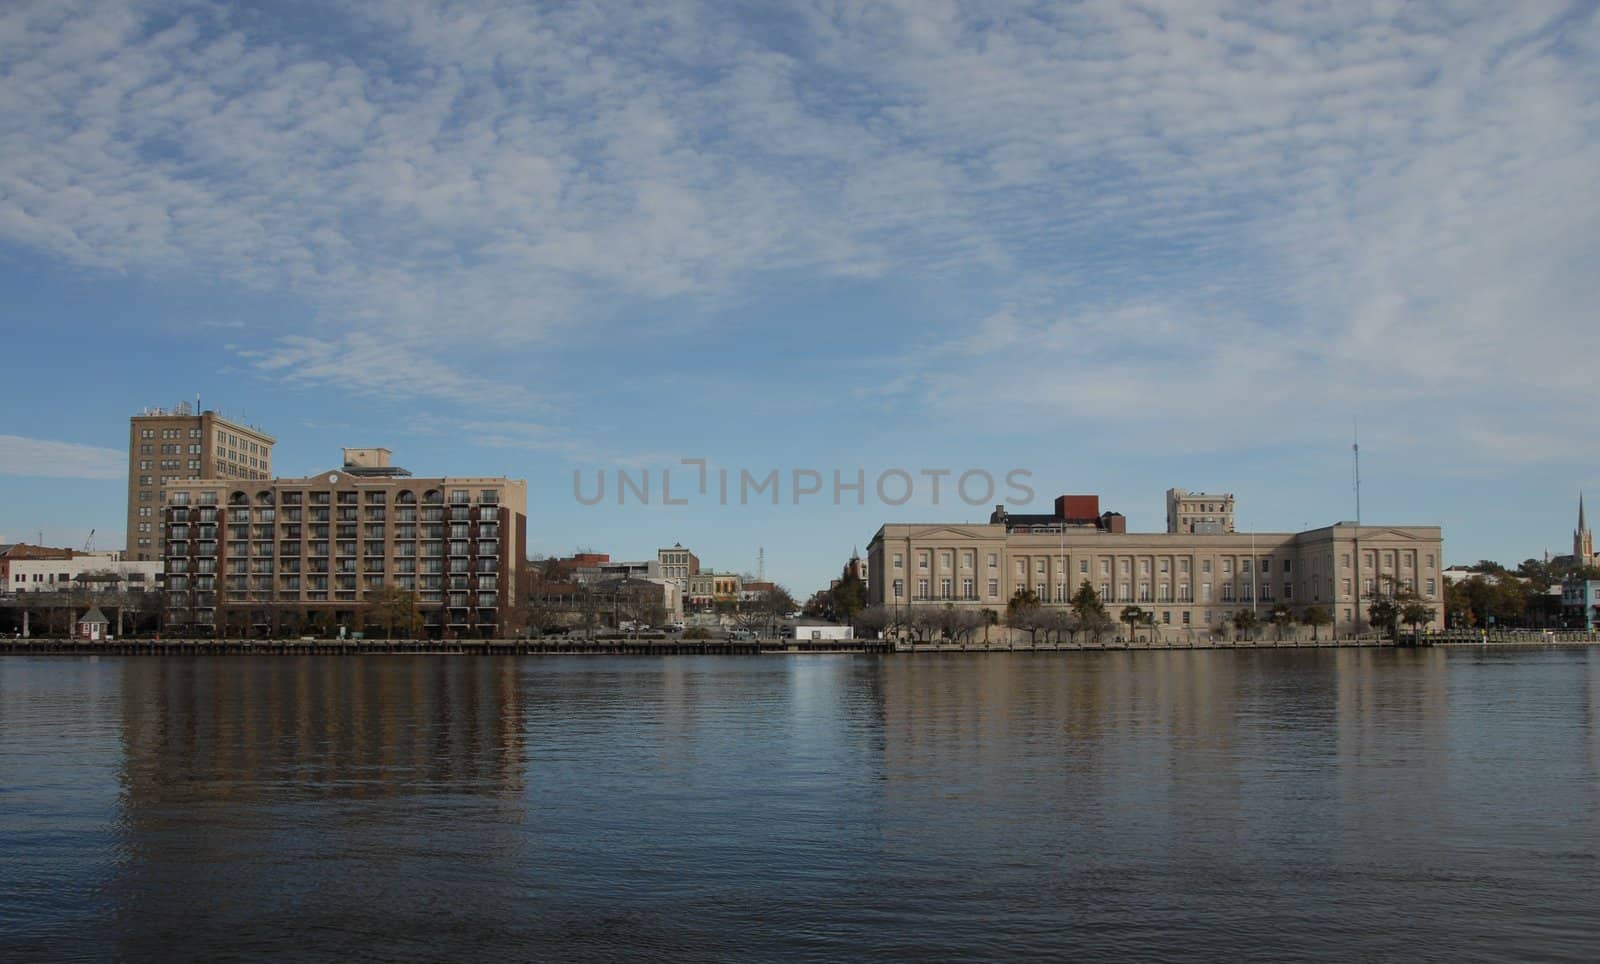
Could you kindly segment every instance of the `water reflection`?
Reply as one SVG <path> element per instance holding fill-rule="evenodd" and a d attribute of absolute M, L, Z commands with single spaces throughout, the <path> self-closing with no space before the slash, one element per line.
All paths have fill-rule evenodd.
<path fill-rule="evenodd" d="M 1600 938 L 1600 717 L 1600 653 L 1341 650 L 755 659 L 247 658 L 0 662 L 0 921 L 11 952 L 34 957 L 68 940 L 88 957 L 244 956 L 425 958 L 476 956 L 897 957 L 1216 958 L 1244 948 L 1266 958 L 1588 959 Z"/>
<path fill-rule="evenodd" d="M 334 796 L 356 799 L 380 795 L 445 793 L 503 794 L 521 791 L 523 697 L 514 660 L 507 659 L 453 660 L 422 666 L 401 656 L 346 659 L 261 657 L 257 659 L 133 660 L 123 671 L 124 795 L 129 812 L 179 798 L 198 801 L 241 802 L 269 797 Z"/>

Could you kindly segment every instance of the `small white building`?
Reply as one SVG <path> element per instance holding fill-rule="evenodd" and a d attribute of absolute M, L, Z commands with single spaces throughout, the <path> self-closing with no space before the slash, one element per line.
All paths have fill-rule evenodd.
<path fill-rule="evenodd" d="M 797 620 L 787 628 L 789 637 L 798 640 L 847 640 L 854 637 L 850 626 L 817 621 Z"/>
<path fill-rule="evenodd" d="M 93 641 L 97 641 L 107 638 L 109 626 L 109 621 L 98 607 L 92 607 L 76 621 L 74 634 L 75 638 Z"/>

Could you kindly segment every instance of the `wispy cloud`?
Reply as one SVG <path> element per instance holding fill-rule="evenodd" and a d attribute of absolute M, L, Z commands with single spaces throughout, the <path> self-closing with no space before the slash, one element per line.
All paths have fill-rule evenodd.
<path fill-rule="evenodd" d="M 256 372 L 296 388 L 333 390 L 385 400 L 434 399 L 495 411 L 524 410 L 537 404 L 526 388 L 459 370 L 435 359 L 430 345 L 358 331 L 334 340 L 302 335 L 282 336 L 272 347 L 262 350 L 233 347 L 234 352 L 248 361 Z"/>
<path fill-rule="evenodd" d="M 87 479 L 118 479 L 126 477 L 128 468 L 126 453 L 110 448 L 0 434 L 0 475 L 32 477 Z"/>
<path fill-rule="evenodd" d="M 1240 446 L 1345 424 L 1344 406 L 1462 429 L 1462 404 L 1489 390 L 1515 406 L 1568 407 L 1592 402 L 1593 278 L 1599 273 L 1600 15 L 1593 4 L 1260 4 L 1215 0 L 1177 5 L 918 2 L 802 5 L 735 17 L 722 5 L 593 3 L 530 7 L 474 2 L 327 5 L 315 34 L 270 11 L 199 4 L 107 4 L 85 1 L 0 7 L 0 238 L 98 272 L 214 278 L 303 298 L 314 312 L 278 341 L 241 350 L 262 376 L 386 399 L 423 389 L 444 404 L 527 403 L 520 387 L 477 377 L 486 358 L 616 340 L 626 318 L 652 318 L 649 306 L 751 298 L 771 276 L 802 277 L 816 286 L 859 277 L 960 293 L 962 306 L 860 332 L 841 352 L 879 360 L 881 383 L 851 386 L 880 405 L 902 396 L 958 416 L 998 402 L 1031 424 L 1089 418 L 1122 445 Z M 1460 432 L 1464 458 L 1493 436 Z M 546 446 L 551 440 L 506 434 L 500 444 Z M 1600 444 L 1600 427 L 1584 426 L 1575 443 Z"/>

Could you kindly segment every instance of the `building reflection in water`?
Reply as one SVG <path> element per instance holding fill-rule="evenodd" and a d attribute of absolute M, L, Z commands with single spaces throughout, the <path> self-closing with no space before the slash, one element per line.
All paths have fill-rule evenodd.
<path fill-rule="evenodd" d="M 359 658 L 128 660 L 123 673 L 123 767 L 119 823 L 122 857 L 107 894 L 117 911 L 102 923 L 118 957 L 162 957 L 184 946 L 226 943 L 228 934 L 300 933 L 303 928 L 343 928 L 380 907 L 409 907 L 424 890 L 435 896 L 449 881 L 418 876 L 421 868 L 450 868 L 455 873 L 492 880 L 517 864 L 524 802 L 523 703 L 514 659 Z M 396 914 L 394 941 L 407 941 L 411 918 Z M 426 941 L 419 919 L 415 940 Z"/>
<path fill-rule="evenodd" d="M 1330 854 L 1347 843 L 1348 822 L 1385 815 L 1396 833 L 1428 813 L 1413 798 L 1440 796 L 1446 775 L 1448 677 L 1445 652 L 1334 651 L 1173 652 L 1078 654 L 1063 658 L 979 654 L 884 662 L 878 686 L 882 701 L 885 828 L 891 858 L 906 858 L 923 845 L 920 838 L 930 824 L 960 825 L 964 850 L 1032 853 L 1066 876 L 1092 865 L 1091 880 L 1152 865 L 1240 866 L 1290 842 L 1299 849 Z M 1390 786 L 1394 763 L 1410 767 L 1422 758 L 1403 793 Z"/>
<path fill-rule="evenodd" d="M 522 790 L 522 708 L 515 661 L 485 659 L 420 662 L 412 657 L 343 659 L 274 657 L 257 660 L 129 661 L 124 672 L 124 797 L 131 814 L 174 795 L 220 801 L 249 801 L 261 793 L 347 797 L 440 793 L 515 794 Z"/>

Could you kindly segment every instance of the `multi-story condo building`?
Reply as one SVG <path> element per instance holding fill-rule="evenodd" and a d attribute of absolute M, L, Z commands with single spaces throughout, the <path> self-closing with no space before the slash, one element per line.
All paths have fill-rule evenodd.
<path fill-rule="evenodd" d="M 262 480 L 185 479 L 168 484 L 164 518 L 169 626 L 207 633 L 218 631 L 290 632 L 296 625 L 356 628 L 371 594 L 388 586 L 418 593 L 424 632 L 431 635 L 493 635 L 513 629 L 517 579 L 526 546 L 526 482 L 502 477 L 418 477 L 390 464 L 388 449 L 345 449 L 343 467 L 305 478 Z"/>
<path fill-rule="evenodd" d="M 1296 533 L 1129 533 L 1120 514 L 1089 512 L 1088 497 L 1063 497 L 1053 515 L 1013 515 L 998 506 L 989 524 L 894 523 L 882 525 L 868 546 L 869 601 L 895 607 L 950 604 L 1004 613 L 1008 600 L 1019 590 L 1032 590 L 1045 606 L 1066 606 L 1081 584 L 1089 582 L 1114 617 L 1123 606 L 1136 605 L 1163 627 L 1203 633 L 1216 631 L 1240 610 L 1260 607 L 1262 616 L 1280 602 L 1301 616 L 1311 605 L 1325 608 L 1337 633 L 1362 631 L 1372 599 L 1396 582 L 1414 589 L 1435 611 L 1435 625 L 1443 625 L 1442 536 L 1440 526 L 1360 526 L 1347 522 Z"/>
<path fill-rule="evenodd" d="M 127 558 L 134 561 L 163 559 L 161 514 L 168 488 L 175 482 L 202 479 L 263 480 L 271 477 L 271 456 L 275 438 L 256 428 L 223 418 L 214 411 L 194 411 L 184 402 L 171 409 L 151 408 L 131 417 L 128 473 Z"/>
<path fill-rule="evenodd" d="M 1230 494 L 1221 494 L 1190 492 L 1180 488 L 1172 488 L 1166 492 L 1167 520 L 1166 532 L 1200 534 L 1230 533 L 1235 531 L 1234 518 L 1234 496 Z"/>

